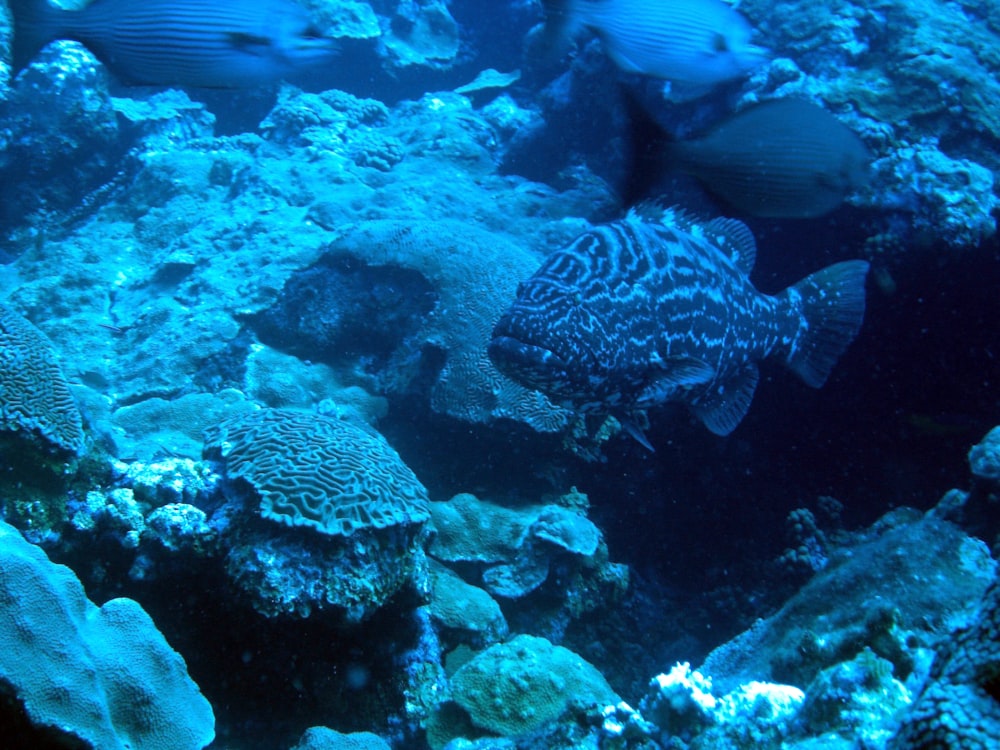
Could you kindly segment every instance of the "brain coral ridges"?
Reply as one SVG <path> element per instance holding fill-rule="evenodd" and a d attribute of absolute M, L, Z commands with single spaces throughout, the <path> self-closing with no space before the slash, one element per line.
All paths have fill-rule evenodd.
<path fill-rule="evenodd" d="M 402 524 L 421 524 L 430 518 L 427 493 L 414 474 L 380 435 L 351 423 L 334 418 L 286 409 L 266 409 L 233 417 L 206 431 L 205 455 L 224 459 L 228 478 L 245 480 L 260 495 L 260 512 L 263 517 L 293 526 L 309 526 L 326 534 L 347 536 L 362 528 L 382 528 Z"/>
<path fill-rule="evenodd" d="M 55 448 L 77 455 L 84 446 L 84 434 L 81 415 L 50 345 L 46 338 L 35 326 L 5 305 L 0 304 L 0 431 L 25 430 L 40 436 L 45 442 Z"/>

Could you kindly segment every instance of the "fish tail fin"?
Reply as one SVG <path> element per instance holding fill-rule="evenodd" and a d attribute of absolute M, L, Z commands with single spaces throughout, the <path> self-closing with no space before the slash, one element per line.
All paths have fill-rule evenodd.
<path fill-rule="evenodd" d="M 46 45 L 60 36 L 61 16 L 67 12 L 50 4 L 49 0 L 7 0 L 12 18 L 13 32 L 12 57 L 12 69 L 15 76 L 28 65 L 31 61 Z"/>
<path fill-rule="evenodd" d="M 634 206 L 654 194 L 656 185 L 663 178 L 672 149 L 672 139 L 664 127 L 652 116 L 633 91 L 623 88 L 622 92 L 627 120 L 628 134 L 623 181 L 620 192 L 623 205 Z"/>
<path fill-rule="evenodd" d="M 549 59 L 559 59 L 569 51 L 575 38 L 584 26 L 579 9 L 581 0 L 542 0 L 545 20 L 540 32 L 532 42 L 532 48 L 539 56 Z"/>
<path fill-rule="evenodd" d="M 870 265 L 861 259 L 834 264 L 807 277 L 785 291 L 784 296 L 801 317 L 799 331 L 792 343 L 787 358 L 787 365 L 808 385 L 818 388 L 824 384 L 836 362 L 856 336 L 861 326 L 865 310 L 865 280 Z"/>

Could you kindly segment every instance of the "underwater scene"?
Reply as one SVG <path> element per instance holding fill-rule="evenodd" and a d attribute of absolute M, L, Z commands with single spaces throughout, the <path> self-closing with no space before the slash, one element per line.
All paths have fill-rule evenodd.
<path fill-rule="evenodd" d="M 0 746 L 2 750 L 995 750 L 1000 747 L 1000 90 L 1000 1 L 969 0 L 0 0 Z"/>

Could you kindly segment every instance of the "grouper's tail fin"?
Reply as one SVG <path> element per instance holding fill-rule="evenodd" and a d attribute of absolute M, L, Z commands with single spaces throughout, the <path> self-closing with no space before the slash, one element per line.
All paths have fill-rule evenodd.
<path fill-rule="evenodd" d="M 787 355 L 787 365 L 809 385 L 818 388 L 824 384 L 836 362 L 856 336 L 861 326 L 865 310 L 865 281 L 869 266 L 867 261 L 855 260 L 834 264 L 807 277 L 784 292 L 793 308 L 797 308 L 802 316 L 803 321 Z"/>
<path fill-rule="evenodd" d="M 14 76 L 25 68 L 31 61 L 47 44 L 60 37 L 60 30 L 63 16 L 68 12 L 54 6 L 47 0 L 7 0 L 13 23 L 12 66 Z"/>

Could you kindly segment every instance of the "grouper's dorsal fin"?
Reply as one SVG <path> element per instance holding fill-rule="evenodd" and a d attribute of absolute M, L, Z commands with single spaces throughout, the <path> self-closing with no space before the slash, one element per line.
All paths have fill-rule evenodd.
<path fill-rule="evenodd" d="M 697 402 L 690 407 L 694 413 L 710 431 L 717 435 L 724 436 L 733 431 L 748 411 L 759 379 L 759 371 L 756 365 L 751 363 L 746 366 L 735 376 L 718 388 L 713 387 L 711 391 L 699 397 Z"/>
<path fill-rule="evenodd" d="M 734 261 L 735 265 L 744 273 L 749 275 L 754 268 L 756 257 L 756 243 L 753 235 L 748 226 L 739 220 L 728 218 L 716 218 L 706 224 L 704 228 L 704 235 Z"/>
<path fill-rule="evenodd" d="M 678 228 L 686 232 L 699 223 L 697 217 L 679 206 L 671 204 L 661 198 L 653 198 L 641 202 L 629 208 L 628 217 L 637 220 L 647 222 L 654 222 Z"/>

